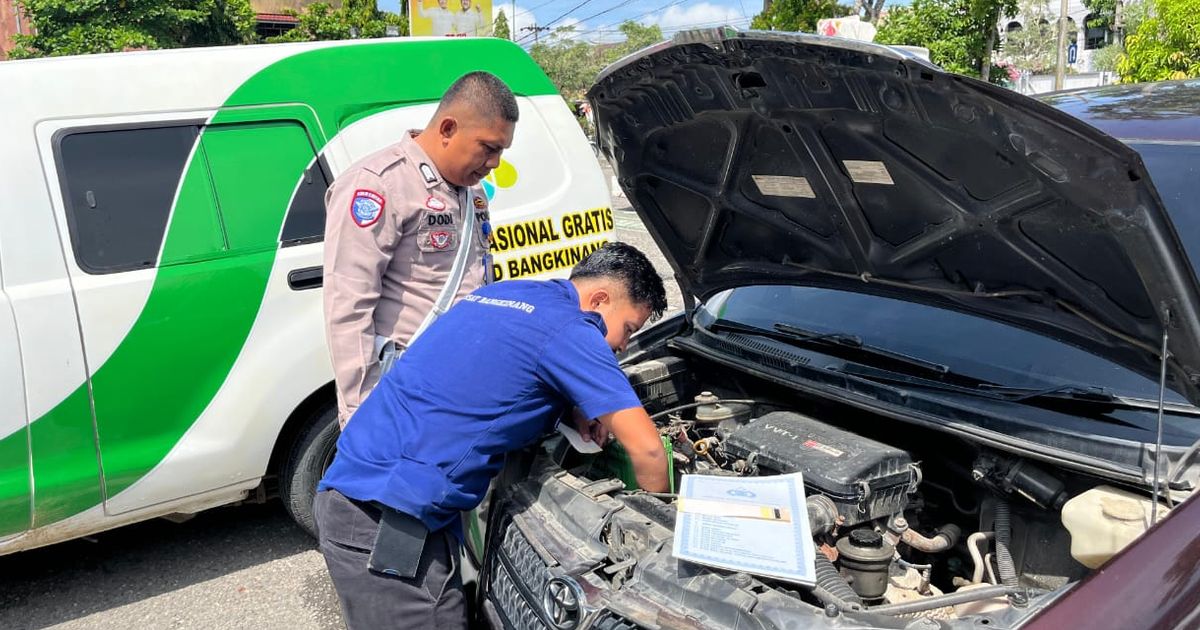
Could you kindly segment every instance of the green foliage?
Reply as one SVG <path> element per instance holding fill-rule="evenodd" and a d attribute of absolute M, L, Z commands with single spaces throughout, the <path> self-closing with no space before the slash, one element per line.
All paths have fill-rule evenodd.
<path fill-rule="evenodd" d="M 530 50 L 530 55 L 539 64 L 559 90 L 564 99 L 571 103 L 580 100 L 603 68 L 619 58 L 664 39 L 660 27 L 642 25 L 628 20 L 618 28 L 626 37 L 624 42 L 617 44 L 595 45 L 575 38 L 573 27 L 560 28 L 549 37 L 535 44 Z"/>
<path fill-rule="evenodd" d="M 493 37 L 504 39 L 512 39 L 511 34 L 511 29 L 507 18 L 503 10 L 500 10 L 494 22 L 493 33 Z"/>
<path fill-rule="evenodd" d="M 1117 70 L 1123 82 L 1136 82 L 1169 80 L 1200 77 L 1200 17 L 1200 0 L 1155 0 L 1151 11 L 1125 39 L 1126 54 L 1121 57 L 1117 64 Z"/>
<path fill-rule="evenodd" d="M 1116 0 L 1083 0 L 1083 4 L 1089 11 L 1091 19 L 1086 20 L 1085 28 L 1103 28 L 1112 30 L 1115 22 Z"/>
<path fill-rule="evenodd" d="M 842 17 L 851 14 L 852 8 L 837 3 L 836 0 L 774 0 L 767 10 L 755 16 L 751 24 L 751 29 L 793 32 L 798 31 L 815 32 L 818 19 Z"/>
<path fill-rule="evenodd" d="M 1111 44 L 1095 51 L 1092 57 L 1092 66 L 1094 70 L 1104 72 L 1112 72 L 1116 71 L 1119 60 L 1125 53 L 1124 48 L 1115 44 Z"/>
<path fill-rule="evenodd" d="M 128 50 L 220 45 L 246 43 L 254 40 L 255 13 L 247 0 L 20 0 L 33 27 L 34 35 L 16 35 L 16 48 L 9 54 L 13 58 L 25 58 L 111 52 Z"/>
<path fill-rule="evenodd" d="M 345 0 L 339 8 L 333 8 L 328 3 L 319 2 L 308 5 L 300 12 L 290 9 L 285 12 L 298 18 L 298 23 L 296 27 L 279 36 L 268 38 L 268 42 L 289 42 L 348 39 L 353 37 L 364 38 L 380 38 L 386 36 L 386 26 L 393 25 L 399 27 L 399 35 L 408 35 L 408 22 L 405 16 L 377 10 L 375 0 Z M 353 28 L 357 35 L 352 34 Z"/>
<path fill-rule="evenodd" d="M 909 7 L 893 7 L 878 27 L 875 43 L 920 46 L 930 49 L 930 61 L 951 72 L 978 76 L 978 68 L 985 46 L 981 33 L 981 26 L 971 13 L 969 0 L 914 0 Z"/>
<path fill-rule="evenodd" d="M 1021 4 L 1020 13 L 1025 19 L 1023 28 L 1008 35 L 1003 47 L 1003 54 L 1019 69 L 1036 73 L 1052 72 L 1057 62 L 1057 30 L 1054 24 L 1056 17 L 1052 13 L 1047 0 L 1026 0 Z"/>
<path fill-rule="evenodd" d="M 989 79 L 997 83 L 1005 78 L 1001 74 L 991 73 L 991 47 L 996 44 L 996 24 L 999 15 L 1016 13 L 1015 0 L 914 0 L 909 7 L 893 7 L 885 19 L 881 20 L 875 42 L 885 44 L 921 46 L 929 49 L 931 61 L 948 71 L 978 77 L 984 63 L 989 63 Z"/>

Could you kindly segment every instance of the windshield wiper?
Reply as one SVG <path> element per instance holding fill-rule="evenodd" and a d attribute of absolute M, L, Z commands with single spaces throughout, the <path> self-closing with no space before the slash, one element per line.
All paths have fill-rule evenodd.
<path fill-rule="evenodd" d="M 719 318 L 707 327 L 711 331 L 721 330 L 763 336 L 797 345 L 813 345 L 836 350 L 842 355 L 850 355 L 855 358 L 870 358 L 888 363 L 899 364 L 940 378 L 951 374 L 948 366 L 867 344 L 857 335 L 842 333 L 822 333 L 783 323 L 775 323 L 771 329 L 762 328 Z"/>

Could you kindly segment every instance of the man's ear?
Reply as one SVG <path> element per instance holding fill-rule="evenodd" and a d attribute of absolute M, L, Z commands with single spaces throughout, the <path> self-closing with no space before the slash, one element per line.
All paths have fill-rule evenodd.
<path fill-rule="evenodd" d="M 594 311 L 602 304 L 610 303 L 611 297 L 606 288 L 601 287 L 593 290 L 589 296 L 589 305 Z"/>
<path fill-rule="evenodd" d="M 443 142 L 448 141 L 458 130 L 459 124 L 456 118 L 452 116 L 445 116 L 439 121 L 438 128 L 439 134 Z"/>

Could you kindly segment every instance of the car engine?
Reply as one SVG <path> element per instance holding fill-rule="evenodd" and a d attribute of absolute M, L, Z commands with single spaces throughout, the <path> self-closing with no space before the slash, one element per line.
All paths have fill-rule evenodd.
<path fill-rule="evenodd" d="M 1084 577 L 1088 570 L 1071 555 L 1071 539 L 1058 514 L 1071 492 L 1097 483 L 1021 459 L 877 417 L 851 419 L 837 408 L 791 400 L 767 386 L 761 393 L 744 381 L 727 390 L 738 376 L 702 378 L 679 357 L 665 356 L 628 367 L 626 371 L 668 445 L 675 475 L 690 474 L 745 476 L 803 473 L 809 520 L 817 546 L 818 600 L 888 614 L 949 618 L 1021 604 L 1025 593 L 1047 592 Z"/>

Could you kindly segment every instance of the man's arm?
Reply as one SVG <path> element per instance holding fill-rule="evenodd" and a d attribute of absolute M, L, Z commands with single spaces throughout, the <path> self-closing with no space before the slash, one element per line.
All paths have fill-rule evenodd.
<path fill-rule="evenodd" d="M 326 222 L 323 281 L 325 315 L 328 343 L 334 370 L 339 402 L 339 418 L 345 423 L 378 379 L 370 373 L 378 364 L 375 348 L 374 311 L 380 296 L 383 273 L 390 262 L 396 245 L 399 229 L 397 212 L 402 204 L 401 199 L 392 199 L 378 176 L 361 168 L 344 174 L 331 187 L 326 198 Z"/>
<path fill-rule="evenodd" d="M 642 489 L 652 492 L 667 492 L 669 488 L 668 472 L 666 455 L 659 432 L 647 413 L 641 406 L 603 415 L 598 419 L 621 444 L 630 457 L 638 484 Z"/>

